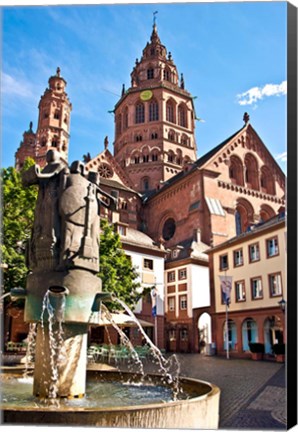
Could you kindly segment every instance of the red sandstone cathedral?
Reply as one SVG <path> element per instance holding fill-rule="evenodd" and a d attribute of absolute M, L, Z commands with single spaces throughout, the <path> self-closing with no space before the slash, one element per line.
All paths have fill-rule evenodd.
<path fill-rule="evenodd" d="M 123 88 L 121 97 L 114 109 L 115 133 L 112 153 L 106 137 L 104 151 L 95 156 L 85 158 L 86 170 L 100 172 L 102 188 L 118 199 L 118 206 L 116 218 L 120 233 L 127 250 L 139 247 L 140 252 L 164 257 L 164 275 L 163 308 L 160 315 L 159 345 L 171 350 L 171 341 L 176 340 L 173 350 L 198 351 L 198 327 L 196 321 L 200 314 L 207 311 L 212 312 L 212 299 L 200 282 L 200 269 L 208 269 L 208 257 L 204 251 L 246 231 L 251 227 L 285 211 L 285 178 L 284 174 L 249 121 L 249 116 L 245 113 L 242 126 L 210 151 L 198 159 L 195 136 L 195 124 L 196 118 L 192 95 L 185 87 L 183 75 L 179 75 L 171 54 L 161 42 L 155 22 L 150 39 L 143 50 L 140 60 L 136 60 L 131 73 L 131 86 L 127 89 Z M 69 147 L 70 119 L 72 107 L 66 92 L 66 82 L 58 68 L 56 74 L 49 79 L 49 85 L 40 100 L 37 130 L 33 132 L 31 123 L 15 156 L 16 168 L 21 168 L 26 157 L 30 156 L 42 167 L 45 163 L 45 153 L 52 148 L 57 149 L 66 161 Z M 191 301 L 196 290 L 202 301 Z M 131 242 L 125 238 L 126 233 L 130 233 Z M 175 332 L 180 329 L 179 338 Z"/>

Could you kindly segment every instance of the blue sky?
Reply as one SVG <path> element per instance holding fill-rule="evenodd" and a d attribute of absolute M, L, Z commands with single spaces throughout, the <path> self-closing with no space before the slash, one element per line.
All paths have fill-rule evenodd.
<path fill-rule="evenodd" d="M 195 97 L 196 114 L 204 121 L 196 123 L 198 158 L 241 128 L 245 110 L 250 114 L 250 122 L 284 171 L 286 164 L 286 102 L 287 77 L 286 58 L 286 2 L 201 3 L 193 3 L 77 5 L 2 7 L 2 78 L 1 83 L 2 105 L 2 145 L 1 166 L 6 167 L 14 164 L 14 155 L 31 120 L 35 131 L 38 118 L 38 103 L 48 84 L 48 78 L 55 73 L 58 65 L 67 83 L 67 92 L 73 107 L 71 116 L 69 162 L 79 159 L 87 152 L 94 156 L 103 150 L 104 137 L 108 134 L 111 152 L 114 133 L 114 117 L 108 111 L 112 110 L 119 98 L 123 83 L 127 89 L 130 85 L 130 75 L 136 59 L 140 57 L 152 31 L 153 12 L 158 11 L 157 18 L 158 33 L 162 42 L 171 53 L 179 73 L 183 73 L 186 89 Z"/>

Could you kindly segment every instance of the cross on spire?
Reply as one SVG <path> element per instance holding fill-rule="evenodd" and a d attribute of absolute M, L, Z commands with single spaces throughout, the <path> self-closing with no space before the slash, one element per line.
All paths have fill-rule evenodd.
<path fill-rule="evenodd" d="M 156 15 L 158 12 L 159 11 L 155 11 L 154 13 L 153 11 L 153 25 L 155 28 L 156 24 Z"/>

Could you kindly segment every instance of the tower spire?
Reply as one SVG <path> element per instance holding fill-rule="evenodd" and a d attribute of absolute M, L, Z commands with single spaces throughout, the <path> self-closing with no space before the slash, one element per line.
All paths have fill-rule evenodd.
<path fill-rule="evenodd" d="M 154 13 L 153 11 L 153 28 L 156 28 L 156 16 L 158 12 L 159 11 L 155 11 Z"/>

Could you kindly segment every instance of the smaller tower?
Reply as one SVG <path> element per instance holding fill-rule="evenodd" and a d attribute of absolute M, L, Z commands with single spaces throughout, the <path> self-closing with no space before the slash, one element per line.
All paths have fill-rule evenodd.
<path fill-rule="evenodd" d="M 20 145 L 15 154 L 15 167 L 18 171 L 19 170 L 23 167 L 24 161 L 29 157 L 33 158 L 35 161 L 36 157 L 36 135 L 33 131 L 33 125 L 32 120 L 29 125 L 29 129 L 23 133 L 23 139 L 20 143 Z"/>
<path fill-rule="evenodd" d="M 35 160 L 42 168 L 46 162 L 46 154 L 49 149 L 55 149 L 59 151 L 66 162 L 68 158 L 68 150 L 70 134 L 70 115 L 72 108 L 72 106 L 65 91 L 67 83 L 64 78 L 60 76 L 60 68 L 58 67 L 55 75 L 49 78 L 49 86 L 45 91 L 39 102 L 39 112 L 38 125 L 36 135 L 36 155 Z"/>

